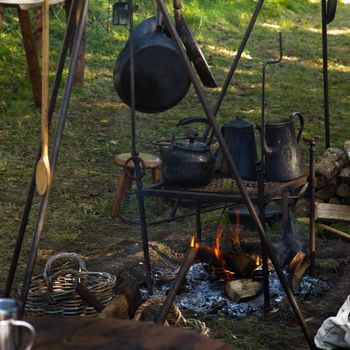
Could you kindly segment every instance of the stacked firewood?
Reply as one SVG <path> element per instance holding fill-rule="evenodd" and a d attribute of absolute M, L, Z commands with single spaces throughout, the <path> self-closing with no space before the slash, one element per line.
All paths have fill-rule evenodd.
<path fill-rule="evenodd" d="M 350 220 L 350 139 L 344 143 L 344 148 L 328 148 L 322 155 L 315 165 L 315 169 L 317 181 L 315 196 L 316 208 L 316 214 L 318 218 L 332 221 L 337 220 Z M 298 216 L 308 216 L 308 211 L 309 207 L 307 198 L 301 198 L 296 205 L 296 212 Z"/>

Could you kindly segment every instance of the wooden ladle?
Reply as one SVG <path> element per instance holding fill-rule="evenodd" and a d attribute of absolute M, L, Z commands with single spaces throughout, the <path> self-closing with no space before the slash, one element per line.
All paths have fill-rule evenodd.
<path fill-rule="evenodd" d="M 39 195 L 43 196 L 49 190 L 51 179 L 51 174 L 48 153 L 48 143 L 49 139 L 48 130 L 48 101 L 49 79 L 48 75 L 49 71 L 49 0 L 44 0 L 42 7 L 43 28 L 42 37 L 42 107 L 41 114 L 42 118 L 41 129 L 41 157 L 36 168 L 36 189 Z"/>

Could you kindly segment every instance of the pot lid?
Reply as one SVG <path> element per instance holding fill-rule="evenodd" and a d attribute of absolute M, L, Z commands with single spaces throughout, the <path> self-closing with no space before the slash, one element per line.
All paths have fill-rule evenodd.
<path fill-rule="evenodd" d="M 201 141 L 193 139 L 194 138 L 188 138 L 186 139 L 179 139 L 174 141 L 173 146 L 187 151 L 201 152 L 205 152 L 209 151 L 209 146 L 205 143 Z"/>
<path fill-rule="evenodd" d="M 252 124 L 243 118 L 238 116 L 235 119 L 231 120 L 224 124 L 224 127 L 229 127 L 242 129 L 247 128 L 252 128 L 253 126 L 253 124 Z"/>

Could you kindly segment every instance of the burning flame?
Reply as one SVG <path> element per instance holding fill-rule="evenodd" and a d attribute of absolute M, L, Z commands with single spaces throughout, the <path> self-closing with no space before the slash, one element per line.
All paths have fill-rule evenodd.
<path fill-rule="evenodd" d="M 262 257 L 259 255 L 255 253 L 254 253 L 251 255 L 251 259 L 254 260 L 255 260 L 255 265 L 258 267 L 262 265 Z"/>
<path fill-rule="evenodd" d="M 213 266 L 214 271 L 217 272 L 214 270 L 220 270 L 220 272 L 225 274 L 227 279 L 231 280 L 233 275 L 235 273 L 227 269 L 225 269 L 225 262 L 223 258 L 222 257 L 220 247 L 220 241 L 222 237 L 224 232 L 224 228 L 220 225 L 217 230 L 214 241 L 214 255 L 220 264 L 222 266 L 216 269 Z"/>
<path fill-rule="evenodd" d="M 262 264 L 262 260 L 260 256 L 258 255 L 257 255 L 255 260 L 256 266 L 260 266 Z"/>
<path fill-rule="evenodd" d="M 195 237 L 194 234 L 191 238 L 190 245 L 190 247 L 194 248 L 199 249 L 200 245 L 200 243 L 195 241 Z"/>
<path fill-rule="evenodd" d="M 217 231 L 215 236 L 214 247 L 214 254 L 216 258 L 220 259 L 221 254 L 220 249 L 220 241 L 224 232 L 224 230 L 222 226 L 219 226 L 218 230 Z"/>

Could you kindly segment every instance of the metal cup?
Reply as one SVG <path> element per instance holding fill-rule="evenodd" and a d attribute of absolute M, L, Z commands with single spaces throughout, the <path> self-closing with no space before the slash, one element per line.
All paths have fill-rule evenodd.
<path fill-rule="evenodd" d="M 28 329 L 31 334 L 31 338 L 29 344 L 25 348 L 25 350 L 30 350 L 32 347 L 34 342 L 35 332 L 34 328 L 28 323 L 24 321 L 17 321 L 18 309 L 17 303 L 14 299 L 8 298 L 0 298 L 0 350 L 13 350 L 20 345 L 19 331 L 18 327 L 24 327 Z"/>
<path fill-rule="evenodd" d="M 31 350 L 33 346 L 35 338 L 35 330 L 33 326 L 26 322 L 18 320 L 9 319 L 0 321 L 0 350 L 14 350 L 16 349 L 14 336 L 13 335 L 15 327 L 24 327 L 28 329 L 31 333 L 31 337 L 28 344 L 26 345 L 25 350 Z"/>

